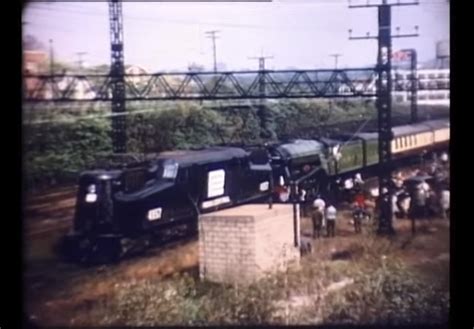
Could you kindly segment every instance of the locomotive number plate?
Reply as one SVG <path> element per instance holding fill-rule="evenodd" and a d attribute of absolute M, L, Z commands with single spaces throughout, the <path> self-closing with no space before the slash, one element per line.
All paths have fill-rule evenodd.
<path fill-rule="evenodd" d="M 148 211 L 148 213 L 147 217 L 149 221 L 153 221 L 161 218 L 162 212 L 162 208 L 156 208 Z"/>

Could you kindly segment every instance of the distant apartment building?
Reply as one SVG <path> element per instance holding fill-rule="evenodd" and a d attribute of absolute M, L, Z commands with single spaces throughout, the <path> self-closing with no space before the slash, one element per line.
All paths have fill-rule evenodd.
<path fill-rule="evenodd" d="M 55 78 L 54 82 L 42 80 L 35 77 L 24 77 L 24 87 L 25 95 L 29 97 L 48 99 L 52 99 L 54 94 L 53 91 L 53 85 L 57 88 L 55 93 L 63 93 L 67 92 L 69 96 L 78 99 L 89 99 L 94 98 L 96 94 L 88 81 L 84 79 L 75 79 L 66 76 Z M 49 74 L 48 57 L 47 53 L 43 51 L 23 50 L 23 74 L 27 76 L 30 75 L 36 75 Z"/>
<path fill-rule="evenodd" d="M 450 69 L 417 69 L 417 102 L 421 105 L 441 105 L 450 106 Z M 411 70 L 392 70 L 392 90 L 393 102 L 398 103 L 403 103 L 410 102 Z M 375 76 L 367 84 L 359 83 L 355 83 L 355 90 L 350 86 L 343 84 L 338 88 L 341 95 L 352 95 L 354 91 L 359 92 L 371 93 L 375 94 L 376 90 L 376 81 Z"/>
<path fill-rule="evenodd" d="M 421 105 L 450 105 L 450 69 L 417 69 L 417 102 Z M 392 78 L 394 82 L 394 90 L 393 94 L 395 102 L 401 103 L 410 101 L 410 91 L 411 70 L 394 70 Z"/>
<path fill-rule="evenodd" d="M 33 75 L 45 73 L 47 65 L 47 61 L 48 57 L 45 51 L 41 51 L 25 50 L 23 53 L 23 74 L 26 75 L 32 74 Z M 24 90 L 26 95 L 31 95 L 39 89 L 41 83 L 39 79 L 35 78 L 26 78 L 24 81 Z M 42 93 L 43 97 L 45 95 Z"/>

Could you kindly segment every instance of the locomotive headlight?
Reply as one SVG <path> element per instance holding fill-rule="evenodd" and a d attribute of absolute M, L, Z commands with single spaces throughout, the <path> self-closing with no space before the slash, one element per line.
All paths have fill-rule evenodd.
<path fill-rule="evenodd" d="M 97 193 L 96 192 L 96 185 L 94 184 L 92 184 L 87 187 L 87 192 L 93 194 Z"/>

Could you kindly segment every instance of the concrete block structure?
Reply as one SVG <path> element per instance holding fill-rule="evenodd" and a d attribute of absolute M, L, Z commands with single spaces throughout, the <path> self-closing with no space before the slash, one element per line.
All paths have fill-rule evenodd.
<path fill-rule="evenodd" d="M 286 266 L 299 263 L 300 253 L 298 248 L 294 246 L 293 210 L 292 205 L 273 205 L 273 209 L 268 209 L 268 205 L 260 204 L 250 204 L 202 215 L 199 219 L 199 254 L 200 274 L 201 278 L 216 282 L 245 284 L 257 280 L 266 274 L 273 273 L 279 270 L 284 270 Z"/>

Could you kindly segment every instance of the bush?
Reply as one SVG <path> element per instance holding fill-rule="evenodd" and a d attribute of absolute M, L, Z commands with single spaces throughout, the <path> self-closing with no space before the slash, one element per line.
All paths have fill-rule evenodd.
<path fill-rule="evenodd" d="M 127 116 L 127 152 L 140 153 L 154 153 L 166 150 L 196 148 L 220 144 L 254 144 L 269 140 L 289 138 L 314 138 L 325 130 L 328 124 L 367 115 L 373 109 L 369 103 L 359 102 L 342 102 L 306 101 L 280 101 L 276 103 L 268 103 L 268 109 L 263 113 L 256 107 L 229 107 L 205 108 L 201 104 L 184 102 L 153 104 L 154 108 L 130 103 L 128 111 L 156 110 Z M 28 123 L 37 120 L 50 120 L 54 122 L 39 124 L 25 124 L 24 129 L 24 151 L 26 183 L 27 188 L 38 187 L 71 181 L 76 178 L 79 172 L 94 166 L 98 154 L 112 151 L 110 117 L 77 119 L 77 115 L 103 115 L 110 112 L 110 108 L 102 104 L 86 106 L 76 106 L 69 109 L 47 105 L 43 108 L 24 108 L 24 115 Z"/>
<path fill-rule="evenodd" d="M 278 294 L 274 289 L 269 289 L 268 283 L 262 282 L 246 287 L 238 287 L 197 281 L 189 276 L 185 275 L 180 277 L 165 281 L 140 281 L 117 285 L 115 294 L 111 301 L 105 305 L 107 315 L 101 320 L 102 324 L 143 326 L 170 325 L 215 325 L 238 324 L 268 324 L 275 309 L 272 302 Z"/>
<path fill-rule="evenodd" d="M 373 272 L 361 273 L 352 285 L 344 291 L 328 296 L 324 308 L 324 323 L 387 324 L 436 324 L 448 322 L 449 304 L 449 292 L 438 285 L 426 282 L 419 276 L 396 261 L 386 262 L 382 260 L 380 267 Z"/>
<path fill-rule="evenodd" d="M 110 124 L 106 119 L 101 120 L 79 120 L 72 123 L 61 123 L 33 125 L 24 130 L 24 173 L 26 177 L 25 183 L 27 188 L 32 188 L 46 184 L 53 184 L 77 178 L 77 174 L 86 168 L 90 167 L 94 164 L 96 155 L 101 152 L 111 152 L 110 133 Z"/>

